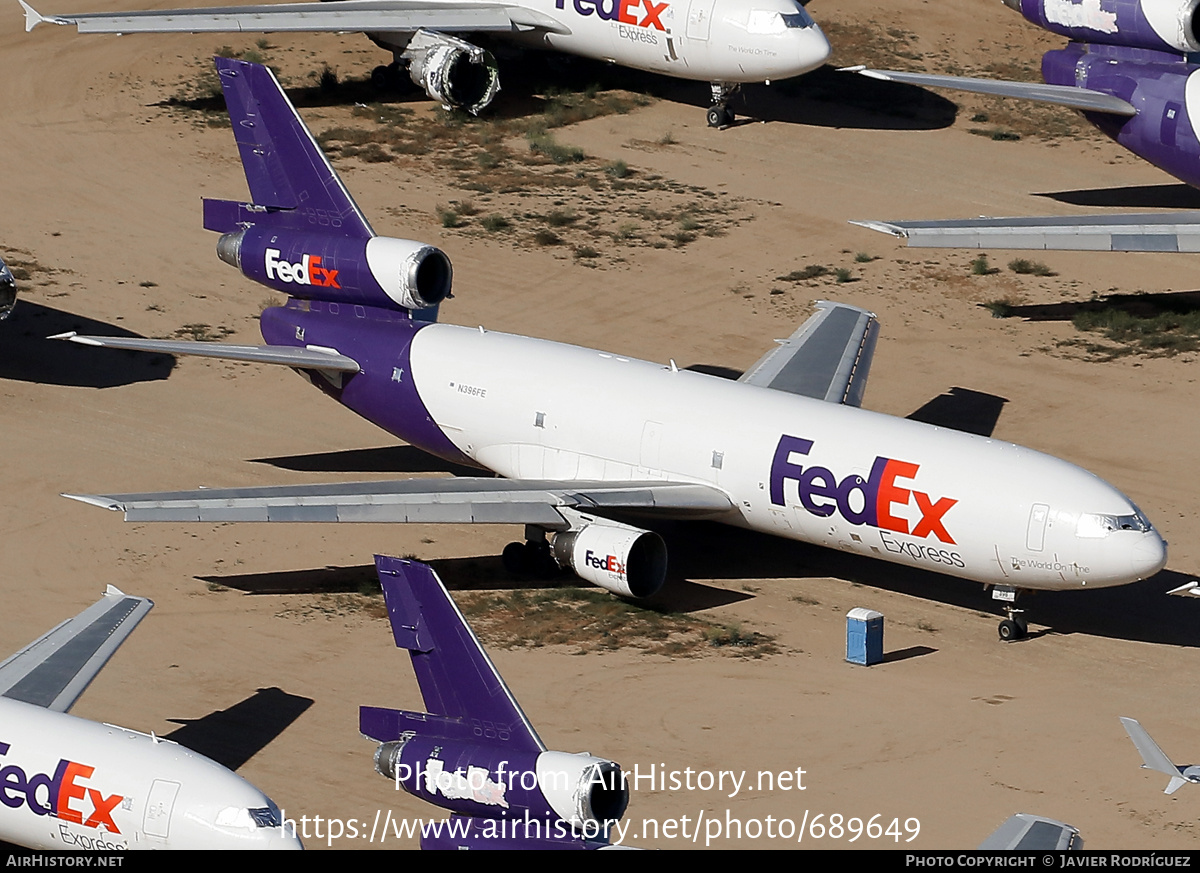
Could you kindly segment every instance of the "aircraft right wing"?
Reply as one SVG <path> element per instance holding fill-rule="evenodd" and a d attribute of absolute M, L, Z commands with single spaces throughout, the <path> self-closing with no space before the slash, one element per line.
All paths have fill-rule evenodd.
<path fill-rule="evenodd" d="M 107 509 L 123 511 L 127 522 L 334 522 L 535 524 L 552 530 L 567 530 L 572 526 L 562 510 L 654 513 L 671 518 L 716 516 L 733 508 L 728 496 L 720 489 L 704 484 L 662 481 L 634 482 L 511 480 L 494 478 L 442 477 L 368 482 L 109 495 L 62 495 Z"/>
<path fill-rule="evenodd" d="M 879 330 L 875 314 L 854 306 L 826 301 L 817 301 L 817 312 L 807 320 L 787 340 L 777 340 L 778 348 L 771 350 L 742 375 L 741 382 L 808 397 L 857 407 L 861 406 L 865 386 Z"/>
<path fill-rule="evenodd" d="M 569 35 L 570 29 L 550 16 L 531 8 L 486 0 L 345 0 L 327 3 L 316 2 L 64 15 L 42 15 L 24 1 L 19 0 L 25 12 L 25 27 L 27 32 L 42 22 L 64 25 L 76 25 L 80 33 L 253 32 L 413 32 L 423 29 L 445 33 L 468 32 L 507 32 L 534 29 Z"/>
<path fill-rule="evenodd" d="M 1138 110 L 1127 101 L 1103 92 L 1069 86 L 994 80 L 988 79 L 870 69 L 864 66 L 843 68 L 842 72 L 856 72 L 870 78 L 927 87 L 937 87 L 995 96 L 1023 99 L 1064 106 L 1083 111 L 1101 112 L 1126 117 L 1136 116 Z"/>
<path fill-rule="evenodd" d="M 1200 252 L 1200 212 L 1177 212 L 1014 218 L 987 218 L 956 220 L 902 221 L 855 220 L 850 223 L 905 239 L 910 247 L 1159 252 Z"/>
<path fill-rule="evenodd" d="M 356 361 L 333 350 L 322 347 L 257 346 L 174 340 L 162 340 L 128 337 L 81 336 L 72 331 L 48 337 L 89 346 L 178 355 L 187 355 L 245 362 L 282 365 L 298 369 L 309 369 L 333 372 L 358 373 L 361 368 Z"/>
<path fill-rule="evenodd" d="M 445 737 L 471 741 L 480 724 L 486 725 L 513 751 L 542 752 L 545 746 L 435 572 L 429 566 L 419 562 L 376 555 L 375 560 L 396 645 L 408 650 L 428 714 L 363 706 L 360 710 L 360 732 L 379 742 L 390 742 L 403 735 L 406 725 L 413 721 L 423 731 L 430 731 L 432 721 Z"/>
<path fill-rule="evenodd" d="M 44 707 L 53 711 L 66 713 L 153 605 L 147 598 L 129 596 L 110 585 L 102 598 L 77 616 L 62 623 L 0 664 L 0 696 Z"/>

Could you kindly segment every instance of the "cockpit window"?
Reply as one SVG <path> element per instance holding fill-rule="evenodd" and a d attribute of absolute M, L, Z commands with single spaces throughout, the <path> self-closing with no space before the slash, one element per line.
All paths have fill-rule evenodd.
<path fill-rule="evenodd" d="M 812 27 L 815 23 L 809 14 L 801 6 L 796 13 L 786 13 L 780 15 L 785 27 L 789 28 L 798 29 Z"/>
<path fill-rule="evenodd" d="M 1149 522 L 1140 512 L 1129 515 L 1081 514 L 1077 527 L 1076 536 L 1083 538 L 1101 538 L 1115 531 L 1128 530 L 1140 532 L 1145 532 L 1151 529 Z"/>
<path fill-rule="evenodd" d="M 784 32 L 785 26 L 780 13 L 775 11 L 765 10 L 751 10 L 748 17 L 747 30 L 748 34 L 774 34 Z"/>
<path fill-rule="evenodd" d="M 254 808 L 247 810 L 256 827 L 261 828 L 276 828 L 282 826 L 281 818 L 279 810 L 273 807 L 266 807 L 262 808 Z"/>

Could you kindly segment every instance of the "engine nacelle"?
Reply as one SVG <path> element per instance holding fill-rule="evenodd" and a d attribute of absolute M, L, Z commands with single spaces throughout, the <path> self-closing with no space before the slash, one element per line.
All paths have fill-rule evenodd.
<path fill-rule="evenodd" d="M 665 543 L 660 535 L 607 519 L 580 515 L 582 524 L 554 535 L 553 554 L 558 566 L 568 566 L 583 579 L 621 596 L 643 598 L 651 596 L 659 590 L 665 581 L 667 566 L 667 552 Z"/>
<path fill-rule="evenodd" d="M 628 805 L 629 791 L 619 764 L 590 755 L 558 752 L 517 752 L 506 746 L 455 742 L 435 730 L 428 737 L 415 732 L 379 746 L 375 755 L 375 770 L 412 795 L 457 814 L 485 818 L 533 819 L 551 824 L 562 821 L 564 831 L 594 839 L 622 817 Z"/>
<path fill-rule="evenodd" d="M 463 40 L 443 34 L 420 30 L 414 35 L 401 57 L 408 62 L 410 77 L 415 84 L 424 89 L 431 99 L 438 101 L 447 108 L 459 108 L 475 116 L 491 103 L 500 88 L 498 66 L 491 53 Z"/>
<path fill-rule="evenodd" d="M 415 241 L 381 237 L 366 239 L 329 234 L 274 230 L 252 226 L 220 236 L 217 246 L 218 256 L 252 280 L 300 299 L 314 299 L 392 309 L 419 310 L 434 307 L 451 294 L 452 267 L 448 257 L 435 247 Z"/>
<path fill-rule="evenodd" d="M 1176 55 L 1114 46 L 1088 46 L 1073 44 L 1064 49 L 1047 52 L 1043 57 L 1042 73 L 1046 83 L 1080 87 L 1115 95 L 1137 107 L 1138 114 L 1129 118 L 1101 113 L 1087 113 L 1088 119 L 1107 135 L 1135 154 L 1190 185 L 1200 188 L 1200 137 L 1197 132 L 1200 121 L 1200 67 L 1186 63 Z"/>
<path fill-rule="evenodd" d="M 1037 0 L 1003 0 L 1005 4 L 1021 13 L 1026 19 L 1043 28 L 1076 41 L 1183 53 L 1200 51 L 1198 12 L 1200 0 L 1102 0 Z"/>
<path fill-rule="evenodd" d="M 15 305 L 17 294 L 17 288 L 14 276 L 2 259 L 0 259 L 0 321 L 5 320 L 11 313 Z"/>

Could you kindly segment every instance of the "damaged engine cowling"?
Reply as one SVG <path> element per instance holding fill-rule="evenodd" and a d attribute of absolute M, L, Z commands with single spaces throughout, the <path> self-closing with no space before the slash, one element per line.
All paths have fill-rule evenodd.
<path fill-rule="evenodd" d="M 1083 42 L 1141 48 L 1161 51 L 1192 52 L 1200 51 L 1198 12 L 1200 0 L 1107 0 L 1102 4 L 1096 0 L 1002 0 L 1005 4 L 1033 23 L 1050 31 Z"/>
<path fill-rule="evenodd" d="M 562 567 L 569 567 L 582 578 L 621 596 L 643 598 L 651 596 L 659 590 L 665 581 L 667 566 L 667 551 L 665 543 L 659 534 L 607 519 L 577 514 L 579 521 L 570 530 L 554 534 L 552 550 L 555 561 Z"/>
<path fill-rule="evenodd" d="M 220 236 L 216 249 L 221 260 L 238 268 L 248 278 L 297 298 L 323 300 L 392 309 L 421 310 L 435 306 L 451 294 L 452 268 L 449 258 L 438 248 L 415 241 L 376 236 L 366 239 L 330 234 L 281 231 L 252 226 Z"/>
<path fill-rule="evenodd" d="M 11 313 L 16 303 L 17 289 L 14 275 L 1 258 L 0 260 L 0 321 L 6 319 Z"/>
<path fill-rule="evenodd" d="M 443 34 L 420 30 L 413 37 L 400 58 L 407 62 L 411 79 L 430 96 L 448 109 L 458 108 L 476 116 L 491 103 L 500 88 L 498 66 L 491 53 L 463 40 Z"/>
<path fill-rule="evenodd" d="M 380 744 L 375 755 L 375 770 L 414 796 L 455 813 L 475 817 L 559 821 L 594 838 L 622 817 L 630 800 L 628 786 L 617 763 L 590 755 L 552 751 L 518 752 L 508 746 L 456 742 L 440 734 L 434 726 L 430 736 L 410 731 L 397 740 Z"/>

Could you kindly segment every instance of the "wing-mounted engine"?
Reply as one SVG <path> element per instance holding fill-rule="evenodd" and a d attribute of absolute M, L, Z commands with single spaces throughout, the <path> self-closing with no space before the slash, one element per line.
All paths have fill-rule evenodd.
<path fill-rule="evenodd" d="M 459 108 L 475 116 L 487 107 L 500 89 L 498 65 L 490 52 L 456 37 L 424 30 L 418 30 L 400 57 L 408 62 L 411 80 L 426 91 L 430 98 L 441 103 L 447 108 Z"/>
<path fill-rule="evenodd" d="M 419 310 L 434 307 L 451 294 L 452 268 L 449 258 L 438 248 L 415 241 L 375 236 L 367 239 L 315 232 L 285 231 L 254 225 L 221 235 L 216 250 L 221 260 L 238 268 L 248 278 L 297 298 L 315 299 L 392 309 Z"/>
<path fill-rule="evenodd" d="M 556 563 L 562 567 L 569 567 L 582 578 L 620 596 L 642 598 L 654 595 L 665 582 L 667 566 L 667 551 L 665 543 L 659 534 L 607 519 L 560 510 L 572 523 L 572 529 L 554 534 L 552 552 Z"/>
<path fill-rule="evenodd" d="M 1026 19 L 1049 31 L 1083 42 L 1143 48 L 1162 51 L 1191 52 L 1200 51 L 1198 12 L 1200 0 L 1104 0 L 1015 0 L 1002 0 L 1006 5 L 1021 13 Z"/>
<path fill-rule="evenodd" d="M 427 713 L 361 706 L 360 732 L 380 744 L 375 753 L 375 770 L 411 794 L 455 814 L 441 830 L 422 832 L 422 848 L 601 848 L 609 843 L 608 832 L 624 813 L 630 798 L 627 783 L 618 764 L 586 753 L 572 754 L 547 750 L 438 577 L 428 565 L 376 555 L 376 565 L 397 647 L 408 649 Z"/>

